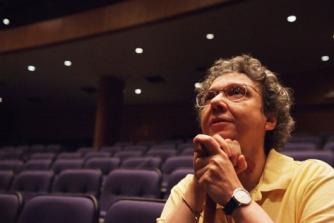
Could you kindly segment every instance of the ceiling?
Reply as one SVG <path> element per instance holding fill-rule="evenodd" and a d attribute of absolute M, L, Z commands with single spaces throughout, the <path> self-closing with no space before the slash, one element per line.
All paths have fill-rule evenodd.
<path fill-rule="evenodd" d="M 272 70 L 278 73 L 286 84 L 294 88 L 297 103 L 304 105 L 334 105 L 333 98 L 324 96 L 334 90 L 334 1 L 330 0 L 313 1 L 291 0 L 272 1 L 262 0 L 249 0 L 220 6 L 181 16 L 124 30 L 60 44 L 8 53 L 0 54 L 0 96 L 2 100 L 1 106 L 14 110 L 34 107 L 65 108 L 71 107 L 94 108 L 96 103 L 98 82 L 101 77 L 110 75 L 125 81 L 124 97 L 126 105 L 151 104 L 170 104 L 191 103 L 194 97 L 194 83 L 203 77 L 205 70 L 218 57 L 228 57 L 242 53 L 249 53 L 258 58 Z M 51 13 L 32 17 L 42 10 L 34 1 L 19 1 L 1 0 L 0 6 L 12 7 L 6 16 L 11 16 L 9 12 L 15 13 L 28 7 L 30 13 L 20 13 L 26 16 L 22 23 L 18 22 L 12 26 L 21 26 L 31 23 L 64 15 L 93 7 L 101 7 L 118 1 L 100 1 L 101 4 L 94 4 L 82 0 L 82 8 L 62 9 L 61 4 L 65 7 L 68 1 L 58 1 L 59 5 L 48 9 Z M 293 24 L 286 21 L 288 15 L 296 15 L 297 19 Z M 146 78 L 159 76 L 162 81 L 153 83 Z M 141 55 L 133 52 L 136 47 L 142 47 L 144 51 Z M 30 73 L 27 69 L 28 64 L 36 66 L 36 71 Z M 206 33 L 213 33 L 216 37 L 210 41 L 206 39 Z M 64 67 L 64 60 L 72 60 L 72 67 Z M 142 94 L 138 95 L 133 93 L 136 88 L 142 89 Z M 55 1 L 39 1 L 39 3 L 45 2 L 49 5 L 56 4 Z M 329 61 L 320 61 L 323 55 L 329 56 Z M 9 26 L 1 29 L 13 28 Z M 24 2 L 28 4 L 18 4 Z"/>

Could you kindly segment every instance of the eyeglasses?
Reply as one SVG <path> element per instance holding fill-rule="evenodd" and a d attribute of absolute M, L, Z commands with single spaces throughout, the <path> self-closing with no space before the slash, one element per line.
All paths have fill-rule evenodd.
<path fill-rule="evenodd" d="M 249 87 L 253 88 L 256 92 L 258 92 L 255 87 L 246 85 L 247 84 L 231 84 L 227 86 L 220 90 L 212 90 L 206 91 L 197 95 L 196 100 L 196 104 L 198 108 L 202 108 L 209 104 L 211 100 L 221 93 L 222 93 L 224 97 L 231 101 L 236 102 L 243 100 L 247 94 L 248 88 Z"/>

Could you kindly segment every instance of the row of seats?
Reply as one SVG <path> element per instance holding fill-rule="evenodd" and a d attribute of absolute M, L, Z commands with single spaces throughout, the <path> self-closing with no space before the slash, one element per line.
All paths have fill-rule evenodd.
<path fill-rule="evenodd" d="M 175 169 L 180 166 L 185 167 L 192 167 L 192 155 L 178 156 L 173 156 L 169 157 L 164 161 L 161 157 L 141 156 L 134 156 L 138 154 L 133 154 L 129 153 L 131 154 L 126 154 L 130 157 L 96 157 L 85 160 L 83 159 L 58 159 L 53 162 L 52 160 L 48 159 L 33 159 L 26 162 L 19 160 L 0 160 L 0 170 L 10 170 L 16 173 L 25 170 L 53 170 L 57 174 L 64 170 L 69 169 L 99 169 L 105 176 L 114 169 L 121 168 L 144 169 L 158 169 L 164 174 L 169 174 Z"/>
<path fill-rule="evenodd" d="M 182 148 L 192 146 L 192 140 L 190 139 L 185 140 L 179 139 L 174 140 L 166 140 L 158 143 L 154 141 L 141 141 L 137 142 L 129 141 L 124 141 L 116 142 L 113 146 L 106 147 L 100 148 L 103 150 L 108 150 L 112 147 L 114 148 L 112 149 L 117 151 L 130 148 L 130 147 L 137 146 L 145 147 L 147 149 L 153 148 L 166 147 L 166 145 L 170 149 L 182 150 Z M 312 144 L 315 148 L 320 149 L 324 149 L 330 145 L 334 143 L 334 133 L 325 133 L 320 135 L 304 134 L 297 134 L 289 138 L 288 144 L 304 143 L 308 144 Z M 3 146 L 0 150 L 13 149 L 23 150 L 28 153 L 45 152 L 60 152 L 69 146 L 63 146 L 59 144 L 51 144 L 47 145 L 39 144 L 34 144 L 32 145 L 5 146 Z M 91 147 L 82 147 L 83 149 L 88 148 L 91 150 Z M 68 147 L 72 150 L 74 148 Z"/>
<path fill-rule="evenodd" d="M 24 171 L 18 174 L 14 177 L 11 171 L 0 171 L 0 192 L 18 192 L 22 193 L 24 200 L 29 200 L 33 197 L 39 194 L 81 194 L 92 195 L 98 199 L 101 209 L 101 215 L 103 216 L 110 205 L 124 197 L 166 198 L 174 185 L 186 175 L 193 172 L 191 168 L 178 168 L 164 179 L 160 171 L 139 169 L 117 169 L 110 172 L 107 176 L 103 176 L 99 170 L 83 169 L 72 169 L 62 171 L 59 175 L 55 175 L 52 171 Z M 163 179 L 165 182 L 165 191 L 161 190 Z"/>
<path fill-rule="evenodd" d="M 17 149 L 8 149 L 0 150 L 0 159 L 19 159 L 23 160 L 34 159 L 42 159 L 75 158 L 82 158 L 87 159 L 91 157 L 108 157 L 112 156 L 121 157 L 125 157 L 129 154 L 135 154 L 138 156 L 146 155 L 151 156 L 159 156 L 163 158 L 165 156 L 179 155 L 192 154 L 193 150 L 193 146 L 190 144 L 186 145 L 178 150 L 174 149 L 167 145 L 162 145 L 153 147 L 149 149 L 144 146 L 130 146 L 123 149 L 122 147 L 107 147 L 103 148 L 99 151 L 94 151 L 92 147 L 86 148 L 82 148 L 75 152 L 64 152 L 60 153 L 52 152 L 26 153 L 25 151 Z"/>
<path fill-rule="evenodd" d="M 156 218 L 159 217 L 164 205 L 164 200 L 142 199 L 121 199 L 114 203 L 107 211 L 106 215 L 99 220 L 98 214 L 99 212 L 99 207 L 94 197 L 90 196 L 80 196 L 48 195 L 39 195 L 24 203 L 23 202 L 20 193 L 13 193 L 9 194 L 0 194 L 0 222 L 7 223 L 61 223 L 74 223 L 78 222 L 83 223 L 121 223 L 154 223 Z"/>

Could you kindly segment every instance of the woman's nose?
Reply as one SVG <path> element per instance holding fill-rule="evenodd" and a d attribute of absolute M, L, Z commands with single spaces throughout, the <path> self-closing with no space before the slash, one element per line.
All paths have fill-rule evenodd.
<path fill-rule="evenodd" d="M 227 100 L 222 93 L 217 94 L 212 100 L 211 98 L 210 105 L 213 112 L 218 113 L 224 112 L 226 111 L 228 106 L 226 100 Z"/>

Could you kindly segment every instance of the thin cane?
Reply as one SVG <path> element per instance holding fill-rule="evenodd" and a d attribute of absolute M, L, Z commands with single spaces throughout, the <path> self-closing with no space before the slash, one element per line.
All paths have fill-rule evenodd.
<path fill-rule="evenodd" d="M 215 217 L 216 208 L 216 204 L 211 198 L 209 195 L 206 195 L 206 200 L 204 214 L 204 223 L 214 223 Z"/>

